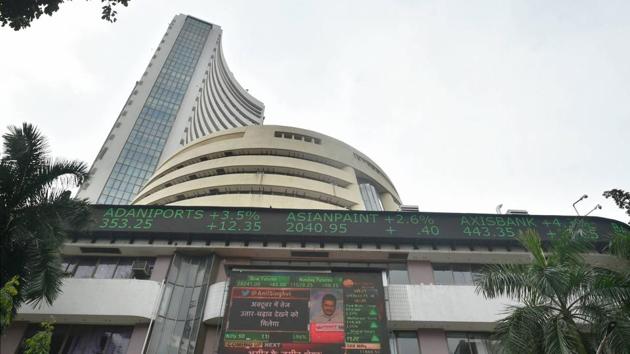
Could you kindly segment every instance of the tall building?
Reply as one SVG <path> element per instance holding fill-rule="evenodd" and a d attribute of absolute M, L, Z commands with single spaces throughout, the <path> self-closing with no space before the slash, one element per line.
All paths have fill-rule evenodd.
<path fill-rule="evenodd" d="M 20 353 L 19 344 L 35 332 L 39 321 L 56 321 L 51 353 L 163 354 L 430 354 L 497 353 L 491 334 L 511 300 L 504 298 L 486 299 L 475 291 L 473 278 L 485 264 L 530 262 L 530 256 L 515 238 L 520 232 L 535 229 L 548 241 L 559 230 L 569 228 L 594 242 L 585 259 L 602 267 L 619 267 L 622 262 L 603 252 L 613 231 L 630 230 L 617 221 L 591 217 L 400 212 L 401 198 L 383 169 L 362 152 L 332 137 L 299 128 L 260 124 L 264 107 L 240 88 L 224 65 L 218 27 L 180 14 L 172 23 L 154 64 L 133 93 L 94 165 L 92 182 L 80 193 L 99 203 L 93 206 L 94 221 L 86 230 L 70 230 L 71 237 L 63 247 L 64 290 L 52 306 L 23 306 L 2 338 L 0 353 Z"/>
<path fill-rule="evenodd" d="M 83 185 L 78 195 L 95 203 L 116 204 L 128 204 L 152 174 L 158 164 L 181 146 L 211 133 L 237 127 L 262 124 L 264 117 L 264 105 L 241 87 L 229 70 L 224 57 L 221 43 L 222 31 L 219 26 L 202 21 L 193 17 L 179 14 L 173 19 L 141 78 L 136 83 L 116 122 L 92 165 L 90 182 Z"/>

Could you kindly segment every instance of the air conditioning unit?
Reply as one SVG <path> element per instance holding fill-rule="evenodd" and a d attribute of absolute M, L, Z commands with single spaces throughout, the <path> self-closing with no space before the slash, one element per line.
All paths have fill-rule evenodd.
<path fill-rule="evenodd" d="M 150 274 L 150 269 L 148 261 L 133 261 L 132 266 L 132 272 L 134 277 L 138 279 L 145 279 L 149 278 Z"/>
<path fill-rule="evenodd" d="M 400 205 L 400 211 L 405 212 L 419 212 L 419 206 L 417 205 Z"/>
<path fill-rule="evenodd" d="M 506 212 L 506 214 L 515 215 L 529 215 L 528 211 L 526 210 L 512 209 L 508 209 Z"/>

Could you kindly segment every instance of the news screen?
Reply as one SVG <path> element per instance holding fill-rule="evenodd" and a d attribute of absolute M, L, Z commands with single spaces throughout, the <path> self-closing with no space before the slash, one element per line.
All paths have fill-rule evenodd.
<path fill-rule="evenodd" d="M 381 273 L 352 273 L 340 272 L 326 273 L 232 272 L 219 354 L 390 354 L 389 350 Z"/>

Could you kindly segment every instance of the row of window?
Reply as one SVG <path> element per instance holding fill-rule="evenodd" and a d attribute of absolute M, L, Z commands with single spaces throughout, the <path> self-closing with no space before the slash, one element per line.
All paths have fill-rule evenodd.
<path fill-rule="evenodd" d="M 155 259 L 147 257 L 66 257 L 63 261 L 61 267 L 67 277 L 78 278 L 118 279 L 143 278 L 148 278 L 153 270 Z M 134 271 L 134 265 L 136 269 L 144 267 L 147 271 Z"/>
<path fill-rule="evenodd" d="M 492 340 L 488 333 L 447 332 L 446 336 L 449 354 L 496 354 L 500 353 L 496 341 Z M 392 354 L 421 354 L 419 341 L 416 332 L 408 331 L 402 331 L 395 333 L 390 343 Z"/>
<path fill-rule="evenodd" d="M 87 353 L 110 354 L 117 354 L 126 353 L 134 326 L 101 326 L 79 325 L 55 325 L 50 345 L 50 354 L 83 354 Z M 30 325 L 25 332 L 24 338 L 29 338 L 40 330 L 39 325 Z M 19 354 L 24 353 L 23 343 L 18 350 Z"/>
<path fill-rule="evenodd" d="M 476 264 L 433 264 L 434 285 L 474 285 L 474 280 L 480 272 L 484 265 Z"/>
<path fill-rule="evenodd" d="M 145 104 L 115 165 L 133 165 L 137 168 L 127 170 L 124 175 L 120 170 L 113 171 L 106 183 L 98 203 L 128 203 L 142 186 L 146 180 L 146 176 L 152 174 L 154 170 L 162 150 L 162 146 L 146 140 L 140 133 L 145 133 L 161 139 L 166 139 L 172 125 L 176 110 L 170 109 L 159 110 L 153 105 Z M 165 62 L 149 95 L 151 103 L 163 101 L 175 106 L 179 106 L 188 86 L 193 71 L 211 27 L 196 23 L 192 20 L 187 19 Z"/>
<path fill-rule="evenodd" d="M 81 278 L 133 278 L 131 268 L 133 263 L 147 262 L 150 272 L 153 268 L 156 259 L 148 257 L 66 257 L 62 264 L 62 269 L 68 277 Z M 388 284 L 410 284 L 409 275 L 405 264 L 399 263 L 388 264 L 380 263 L 323 262 L 295 261 L 252 261 L 251 265 L 261 266 L 304 267 L 311 268 L 315 267 L 326 268 L 334 267 L 339 268 L 372 268 L 386 270 Z M 469 264 L 433 264 L 434 284 L 439 285 L 473 285 L 473 281 L 483 265 Z"/>

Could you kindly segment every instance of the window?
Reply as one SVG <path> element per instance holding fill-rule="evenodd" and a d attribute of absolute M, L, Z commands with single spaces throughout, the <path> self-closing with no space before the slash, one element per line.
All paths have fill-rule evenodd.
<path fill-rule="evenodd" d="M 359 181 L 360 193 L 362 197 L 365 206 L 365 210 L 372 211 L 380 211 L 384 210 L 379 194 L 377 190 L 371 183 L 363 181 Z"/>
<path fill-rule="evenodd" d="M 73 277 L 78 278 L 91 278 L 94 272 L 97 260 L 96 258 L 85 258 L 78 260 L 78 264 L 74 273 Z"/>
<path fill-rule="evenodd" d="M 113 257 L 104 257 L 99 259 L 99 262 L 97 266 L 93 275 L 94 278 L 108 279 L 112 278 L 117 264 L 118 259 Z"/>
<path fill-rule="evenodd" d="M 274 133 L 274 137 L 281 138 L 297 140 L 303 141 L 316 144 L 321 146 L 321 139 L 305 135 L 290 132 L 276 131 Z"/>
<path fill-rule="evenodd" d="M 64 257 L 61 267 L 67 277 L 78 278 L 92 278 L 105 279 L 120 278 L 127 279 L 134 278 L 132 270 L 132 266 L 133 262 L 148 262 L 149 266 L 149 272 L 151 272 L 155 262 L 155 258 L 139 257 Z"/>
<path fill-rule="evenodd" d="M 447 341 L 449 352 L 449 354 L 491 354 L 500 353 L 496 341 L 490 339 L 490 335 L 486 333 L 475 333 L 455 332 L 447 333 Z"/>
<path fill-rule="evenodd" d="M 476 276 L 479 272 L 482 266 L 477 264 L 434 264 L 433 267 L 434 283 L 437 285 L 473 285 Z"/>
<path fill-rule="evenodd" d="M 111 354 L 126 353 L 133 328 L 132 326 L 119 326 L 55 325 L 51 343 L 50 354 L 75 354 L 92 353 Z M 35 334 L 40 329 L 38 325 L 30 325 L 25 332 L 24 339 L 29 338 Z M 18 353 L 23 353 L 24 349 L 22 344 L 19 349 Z"/>
<path fill-rule="evenodd" d="M 391 269 L 389 270 L 388 271 L 388 284 L 410 284 L 409 280 L 408 271 L 405 269 L 397 270 L 399 269 Z"/>
<path fill-rule="evenodd" d="M 409 331 L 407 332 L 394 332 L 395 340 L 395 352 L 398 354 L 420 354 L 419 344 L 416 332 Z"/>

